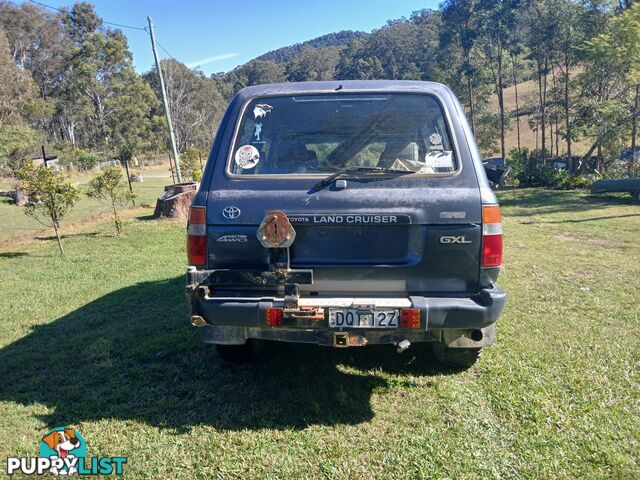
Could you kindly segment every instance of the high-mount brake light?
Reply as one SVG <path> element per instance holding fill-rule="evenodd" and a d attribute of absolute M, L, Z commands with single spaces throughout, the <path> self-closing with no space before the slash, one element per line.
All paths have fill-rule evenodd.
<path fill-rule="evenodd" d="M 188 265 L 199 266 L 205 265 L 206 261 L 206 211 L 205 207 L 200 207 L 192 206 L 190 210 L 187 235 L 187 245 Z"/>
<path fill-rule="evenodd" d="M 499 267 L 502 265 L 503 245 L 502 236 L 501 215 L 500 210 L 498 205 L 486 205 L 482 207 L 482 227 L 483 231 L 482 244 L 482 267 L 487 268 Z"/>

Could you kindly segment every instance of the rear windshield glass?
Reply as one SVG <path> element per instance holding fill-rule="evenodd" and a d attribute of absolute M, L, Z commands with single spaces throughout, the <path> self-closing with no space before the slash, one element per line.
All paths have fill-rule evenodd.
<path fill-rule="evenodd" d="M 457 169 L 457 163 L 441 107 L 432 96 L 407 94 L 373 94 L 339 95 L 334 94 L 275 97 L 254 100 L 246 106 L 230 159 L 229 172 L 238 175 L 273 174 L 328 174 L 347 168 L 366 166 L 399 169 L 425 174 L 451 173 Z"/>

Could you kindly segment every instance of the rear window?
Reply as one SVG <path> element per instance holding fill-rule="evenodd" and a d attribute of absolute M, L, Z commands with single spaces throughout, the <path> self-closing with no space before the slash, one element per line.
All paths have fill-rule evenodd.
<path fill-rule="evenodd" d="M 444 174 L 456 171 L 458 166 L 442 110 L 439 103 L 430 95 L 396 94 L 365 94 L 337 95 L 333 94 L 274 97 L 253 100 L 246 106 L 235 139 L 228 170 L 233 175 L 300 175 L 329 174 L 346 168 L 365 166 L 399 169 L 425 174 Z"/>

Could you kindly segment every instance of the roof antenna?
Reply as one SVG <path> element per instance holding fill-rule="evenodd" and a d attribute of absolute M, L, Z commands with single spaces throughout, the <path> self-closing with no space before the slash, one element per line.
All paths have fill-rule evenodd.
<path fill-rule="evenodd" d="M 338 91 L 342 89 L 343 87 L 343 85 L 341 84 L 339 84 L 338 87 L 336 87 L 334 91 Z"/>

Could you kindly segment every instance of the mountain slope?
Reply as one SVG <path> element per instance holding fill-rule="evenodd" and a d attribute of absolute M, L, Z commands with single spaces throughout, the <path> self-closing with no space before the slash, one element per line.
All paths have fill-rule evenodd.
<path fill-rule="evenodd" d="M 317 48 L 341 46 L 349 46 L 353 40 L 361 39 L 369 35 L 367 32 L 346 30 L 338 32 L 329 34 L 314 38 L 310 40 L 273 50 L 258 57 L 254 60 L 265 60 L 272 61 L 276 63 L 284 63 L 288 62 L 294 57 L 306 46 Z"/>

